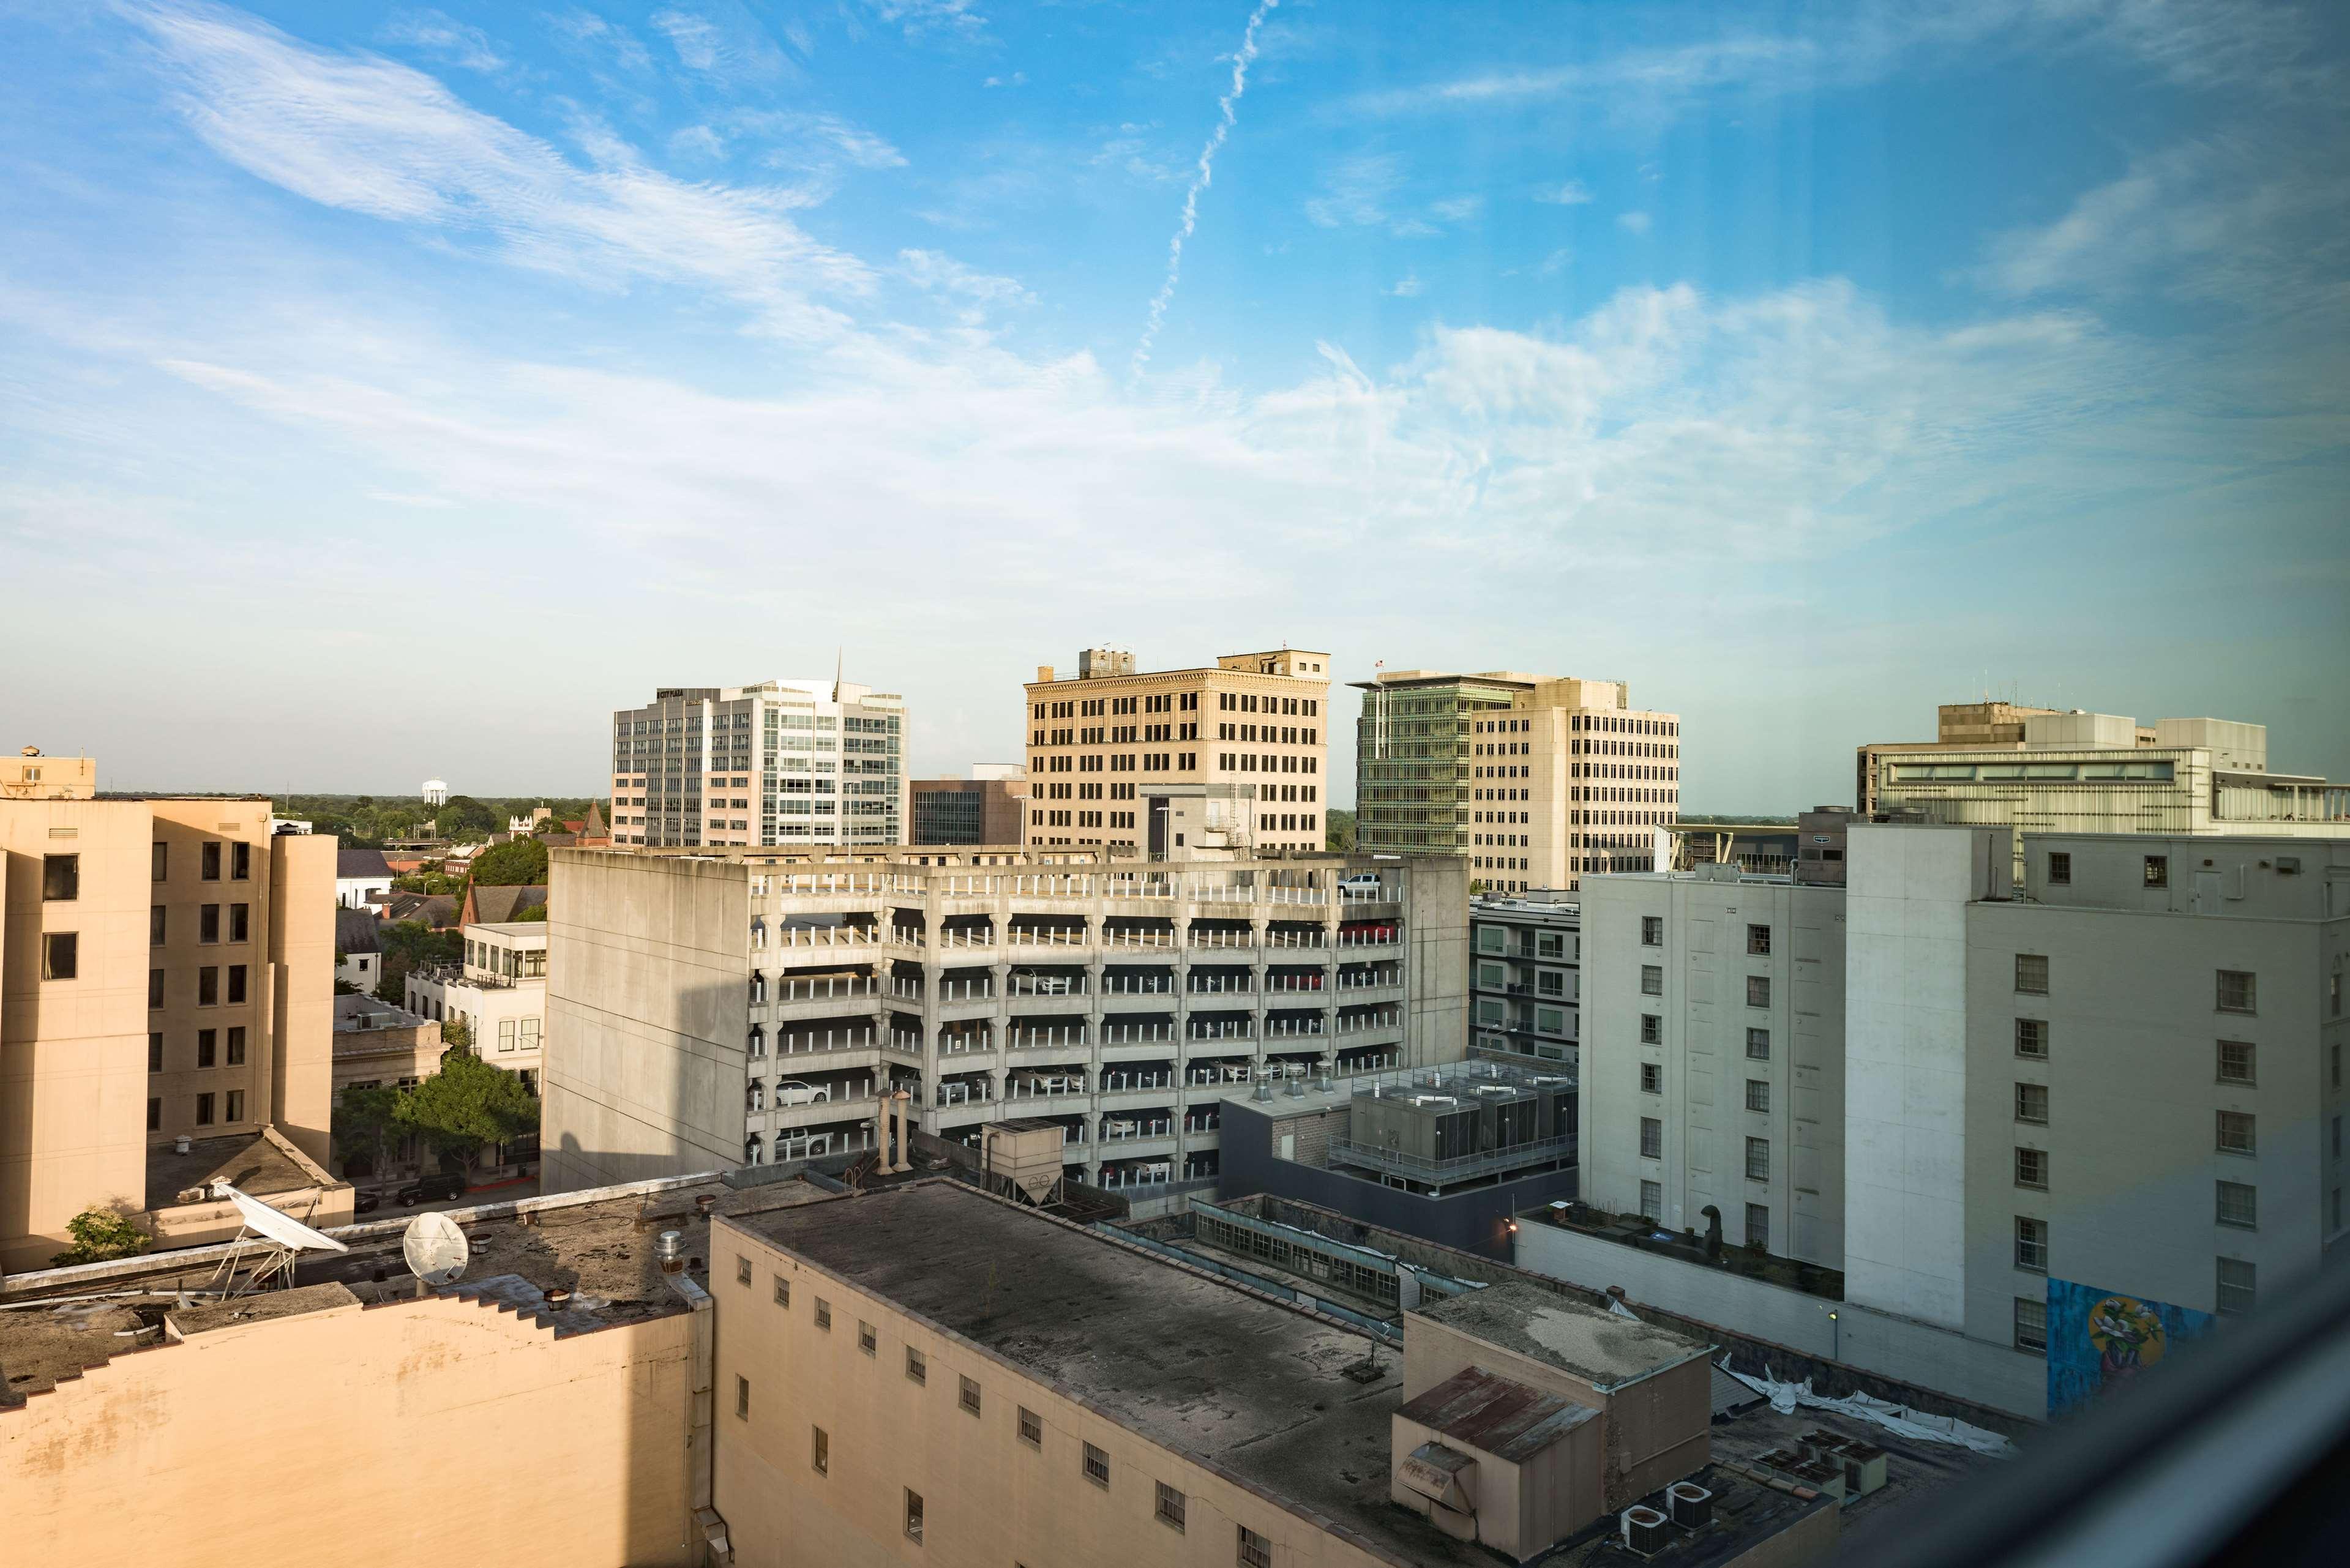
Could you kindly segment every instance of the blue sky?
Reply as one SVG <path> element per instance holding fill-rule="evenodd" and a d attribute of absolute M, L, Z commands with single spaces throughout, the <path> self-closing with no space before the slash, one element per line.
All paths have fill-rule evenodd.
<path fill-rule="evenodd" d="M 2350 182 L 2342 11 L 2231 0 L 1989 0 L 1984 5 L 1110 4 L 892 0 L 677 4 L 650 7 L 0 5 L 0 741 L 97 753 L 109 785 L 404 790 L 429 774 L 484 794 L 595 787 L 606 712 L 668 685 L 848 671 L 910 699 L 921 772 L 1017 755 L 1019 681 L 1099 640 L 1167 665 L 1284 641 L 1330 650 L 1343 680 L 1386 663 L 1627 679 L 1636 701 L 1684 713 L 1690 810 L 1773 809 L 1849 799 L 1852 746 L 1929 732 L 1932 704 L 1991 691 L 2140 716 L 2212 713 L 2269 723 L 2275 767 L 2348 776 Z M 1350 692 L 1333 772 L 1351 778 Z"/>

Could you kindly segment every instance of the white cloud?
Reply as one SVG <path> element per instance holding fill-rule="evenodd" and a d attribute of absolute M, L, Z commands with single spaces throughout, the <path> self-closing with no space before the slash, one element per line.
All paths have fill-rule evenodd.
<path fill-rule="evenodd" d="M 1308 221 L 1323 228 L 1382 224 L 1388 221 L 1388 204 L 1402 179 L 1403 166 L 1399 158 L 1390 154 L 1357 154 L 1340 161 L 1325 171 L 1320 193 L 1307 200 L 1304 209 Z"/>
<path fill-rule="evenodd" d="M 1434 216 L 1446 222 L 1457 223 L 1475 217 L 1482 211 L 1484 200 L 1483 196 L 1471 194 L 1436 202 L 1430 204 L 1430 211 Z"/>
<path fill-rule="evenodd" d="M 1574 257 L 1571 248 L 1561 247 L 1547 254 L 1534 269 L 1537 275 L 1546 277 L 1555 276 L 1565 271 L 1572 263 Z"/>
<path fill-rule="evenodd" d="M 590 166 L 575 165 L 546 143 L 463 104 L 431 78 L 387 60 L 313 50 L 263 25 L 210 7 L 131 13 L 150 30 L 178 88 L 178 103 L 206 144 L 252 174 L 316 202 L 444 234 L 473 235 L 504 261 L 608 288 L 639 280 L 711 287 L 752 306 L 764 330 L 804 338 L 839 331 L 846 318 L 814 295 L 855 295 L 870 284 L 862 262 L 812 239 L 786 215 L 803 194 L 684 182 L 646 167 L 627 145 L 592 124 L 577 128 Z"/>
<path fill-rule="evenodd" d="M 657 12 L 650 19 L 651 26 L 668 37 L 681 62 L 690 69 L 724 82 L 769 78 L 795 71 L 792 62 L 762 33 L 740 26 L 723 27 L 705 16 L 671 8 Z"/>
<path fill-rule="evenodd" d="M 1028 79 L 1024 72 L 1015 71 L 1007 75 L 993 75 L 984 78 L 983 85 L 991 88 L 1008 86 L 1014 87 L 1024 86 Z"/>
<path fill-rule="evenodd" d="M 1563 205 L 1575 205 L 1590 203 L 1594 199 L 1592 192 L 1580 180 L 1568 180 L 1560 185 L 1544 189 L 1535 193 L 1534 200 L 1540 202 Z"/>
<path fill-rule="evenodd" d="M 1644 235 L 1649 233 L 1652 227 L 1652 217 L 1647 211 L 1634 210 L 1619 213 L 1617 219 L 1617 224 L 1630 234 Z"/>
<path fill-rule="evenodd" d="M 978 8 L 977 0 L 863 0 L 864 7 L 884 24 L 900 27 L 910 40 L 930 35 L 942 35 L 968 38 L 976 37 L 984 31 L 986 20 Z"/>
<path fill-rule="evenodd" d="M 457 21 L 436 10 L 396 12 L 379 32 L 378 36 L 384 43 L 409 46 L 463 68 L 489 74 L 504 70 L 508 63 L 482 29 Z"/>
<path fill-rule="evenodd" d="M 1409 275 L 1384 291 L 1388 296 L 1402 298 L 1415 297 L 1424 292 L 1425 285 L 1416 275 Z"/>
<path fill-rule="evenodd" d="M 959 319 L 964 327 L 978 327 L 984 323 L 989 307 L 1033 305 L 1035 296 L 1014 278 L 982 273 L 942 253 L 909 248 L 899 253 L 899 270 L 915 286 L 954 301 Z"/>

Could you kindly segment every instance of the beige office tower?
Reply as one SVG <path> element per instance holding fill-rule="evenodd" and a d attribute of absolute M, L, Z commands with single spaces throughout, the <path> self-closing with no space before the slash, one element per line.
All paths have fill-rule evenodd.
<path fill-rule="evenodd" d="M 1044 666 L 1024 690 L 1030 787 L 1024 841 L 1030 846 L 1096 845 L 1148 856 L 1201 846 L 1269 854 L 1320 851 L 1326 845 L 1328 655 L 1292 649 L 1221 656 L 1213 666 L 1138 673 L 1131 652 L 1097 648 L 1081 651 L 1074 679 Z"/>
<path fill-rule="evenodd" d="M 651 705 L 613 713 L 612 840 L 615 845 L 683 847 L 785 845 L 894 845 L 905 842 L 909 818 L 904 755 L 907 714 L 901 696 L 835 680 L 772 680 L 746 687 L 660 689 Z"/>
<path fill-rule="evenodd" d="M 100 797 L 92 760 L 26 753 L 0 763 L 0 852 L 5 852 L 5 898 L 0 905 L 0 1270 L 42 1265 L 66 1243 L 66 1220 L 95 1204 L 147 1218 L 148 1229 L 185 1235 L 184 1215 L 159 1227 L 152 1212 L 175 1207 L 182 1173 L 217 1147 L 224 1160 L 273 1126 L 312 1162 L 328 1158 L 331 1103 L 336 838 L 270 832 L 268 799 Z"/>
<path fill-rule="evenodd" d="M 1468 675 L 1401 669 L 1354 684 L 1366 694 L 1357 724 L 1357 849 L 1372 854 L 1465 854 L 1472 879 L 1488 892 L 1578 888 L 1584 874 L 1653 869 L 1661 831 L 1679 815 L 1680 722 L 1676 713 L 1630 708 L 1627 683 L 1498 671 Z"/>

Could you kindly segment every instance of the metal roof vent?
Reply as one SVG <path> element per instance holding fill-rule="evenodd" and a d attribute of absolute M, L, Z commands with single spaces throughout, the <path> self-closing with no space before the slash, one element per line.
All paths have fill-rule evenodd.
<path fill-rule="evenodd" d="M 1269 1080 L 1259 1079 L 1253 1087 L 1252 1098 L 1258 1102 L 1269 1102 L 1273 1098 L 1272 1086 Z"/>
<path fill-rule="evenodd" d="M 1305 1080 L 1302 1076 L 1290 1076 L 1286 1082 L 1285 1094 L 1290 1097 L 1305 1097 L 1306 1094 L 1306 1087 Z"/>
<path fill-rule="evenodd" d="M 662 1273 L 674 1274 L 683 1272 L 685 1264 L 685 1245 L 683 1233 L 673 1229 L 661 1231 L 657 1239 L 655 1250 Z"/>

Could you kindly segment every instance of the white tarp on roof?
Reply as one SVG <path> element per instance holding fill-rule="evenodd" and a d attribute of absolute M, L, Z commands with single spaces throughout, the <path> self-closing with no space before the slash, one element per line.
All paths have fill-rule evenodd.
<path fill-rule="evenodd" d="M 2005 1437 L 1952 1417 L 1920 1412 L 1860 1393 L 1838 1398 L 1815 1395 L 1808 1379 L 1800 1384 L 1773 1380 L 1768 1367 L 1760 1378 L 1731 1369 L 1726 1355 L 1719 1368 L 1767 1398 L 1774 1410 L 1785 1415 L 1800 1406 L 1829 1410 L 1877 1425 L 1911 1440 L 1950 1442 L 1989 1456 L 2012 1457 L 2016 1450 Z"/>

